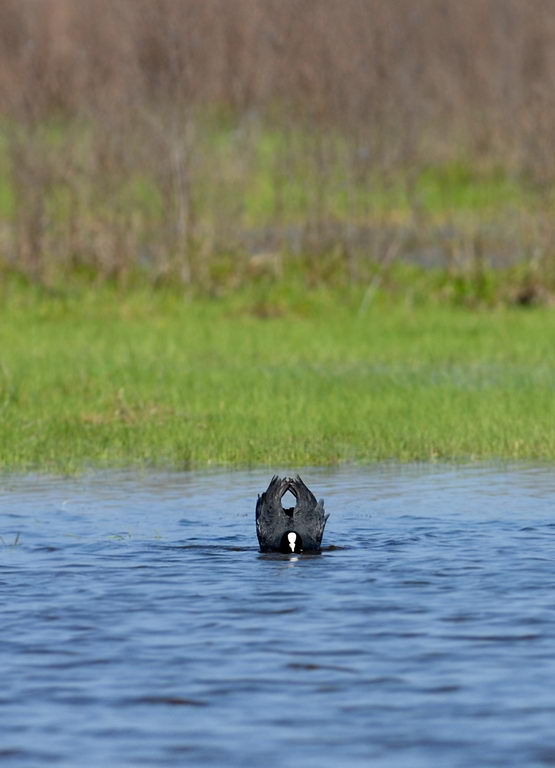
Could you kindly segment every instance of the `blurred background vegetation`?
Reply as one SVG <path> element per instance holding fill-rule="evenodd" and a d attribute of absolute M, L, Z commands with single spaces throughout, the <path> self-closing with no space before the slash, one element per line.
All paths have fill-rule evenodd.
<path fill-rule="evenodd" d="M 362 310 L 377 290 L 419 298 L 420 292 L 458 303 L 480 305 L 549 303 L 555 294 L 555 6 L 551 0 L 241 0 L 0 0 L 0 271 L 52 288 L 73 279 L 112 281 L 123 287 L 140 281 L 219 296 L 253 285 L 296 281 L 309 289 L 322 286 L 357 289 Z"/>

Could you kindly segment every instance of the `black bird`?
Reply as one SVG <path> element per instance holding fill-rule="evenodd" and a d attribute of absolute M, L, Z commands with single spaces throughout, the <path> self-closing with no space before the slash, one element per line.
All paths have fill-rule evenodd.
<path fill-rule="evenodd" d="M 316 501 L 315 497 L 298 475 L 294 478 L 281 478 L 275 475 L 271 480 L 267 490 L 258 496 L 256 507 L 256 527 L 261 552 L 280 552 L 287 553 L 320 551 L 323 533 L 329 514 L 324 514 L 324 500 Z M 291 491 L 296 500 L 295 508 L 283 509 L 281 500 L 287 491 Z"/>

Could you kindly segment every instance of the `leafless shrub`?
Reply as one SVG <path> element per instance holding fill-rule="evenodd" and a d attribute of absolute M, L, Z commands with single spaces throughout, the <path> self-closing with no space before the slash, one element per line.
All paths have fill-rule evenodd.
<path fill-rule="evenodd" d="M 219 280 L 251 280 L 257 253 L 302 254 L 316 279 L 340 263 L 346 279 L 373 285 L 390 262 L 404 255 L 438 253 L 448 266 L 481 262 L 476 253 L 498 253 L 515 247 L 500 225 L 475 213 L 463 224 L 455 217 L 436 226 L 421 203 L 422 170 L 458 162 L 480 172 L 498 170 L 532 189 L 549 236 L 530 228 L 519 230 L 520 256 L 541 251 L 551 255 L 555 229 L 548 214 L 555 177 L 555 5 L 547 0 L 329 0 L 0 0 L 0 161 L 11 203 L 0 210 L 0 245 L 4 260 L 40 280 L 80 265 L 124 282 L 132 271 L 143 267 L 156 279 L 176 279 L 208 287 Z M 402 187 L 410 203 L 410 214 L 398 222 L 374 203 L 372 188 L 386 189 Z"/>

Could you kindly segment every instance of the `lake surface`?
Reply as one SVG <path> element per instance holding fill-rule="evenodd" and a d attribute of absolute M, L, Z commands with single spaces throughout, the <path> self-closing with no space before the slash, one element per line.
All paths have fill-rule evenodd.
<path fill-rule="evenodd" d="M 306 469 L 300 474 L 331 513 L 323 543 L 337 547 L 316 556 L 262 555 L 258 552 L 253 518 L 256 494 L 266 488 L 271 471 L 194 473 L 97 473 L 74 478 L 0 477 L 0 764 L 19 767 L 70 766 L 240 766 L 293 768 L 369 766 L 409 768 L 555 765 L 555 473 L 551 467 L 527 465 L 493 466 L 389 465 L 366 468 Z"/>

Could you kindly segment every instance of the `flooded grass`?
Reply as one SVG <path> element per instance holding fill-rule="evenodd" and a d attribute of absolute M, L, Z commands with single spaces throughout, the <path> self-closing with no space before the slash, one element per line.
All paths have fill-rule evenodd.
<path fill-rule="evenodd" d="M 334 292 L 304 296 L 293 288 L 291 302 L 278 304 L 280 311 L 260 313 L 251 293 L 220 301 L 188 300 L 175 294 L 139 290 L 122 295 L 104 288 L 53 297 L 14 287 L 5 295 L 0 320 L 0 464 L 5 468 L 37 468 L 71 471 L 87 465 L 162 465 L 179 467 L 217 465 L 317 465 L 348 461 L 500 458 L 554 458 L 555 452 L 553 382 L 555 378 L 554 332 L 555 316 L 547 307 L 528 310 L 505 308 L 489 313 L 437 306 L 392 306 L 378 300 L 361 313 L 359 298 Z M 268 306 L 269 296 L 260 294 L 259 301 Z"/>

